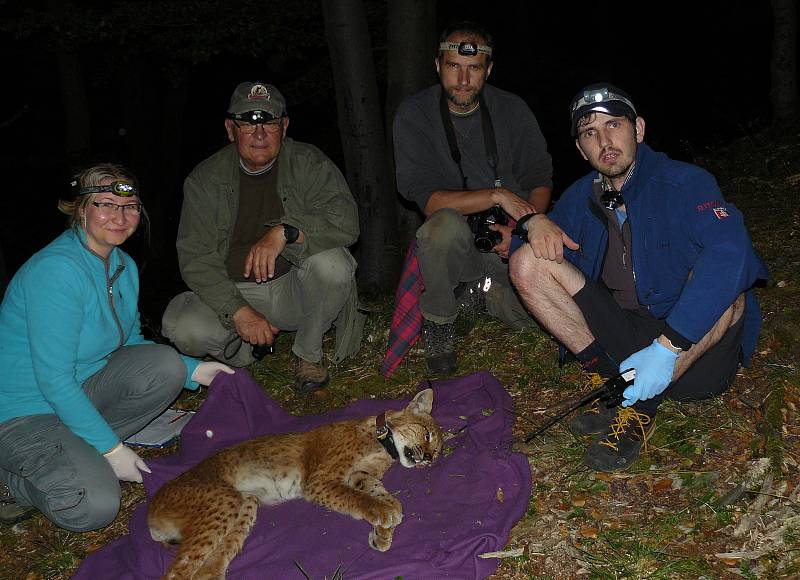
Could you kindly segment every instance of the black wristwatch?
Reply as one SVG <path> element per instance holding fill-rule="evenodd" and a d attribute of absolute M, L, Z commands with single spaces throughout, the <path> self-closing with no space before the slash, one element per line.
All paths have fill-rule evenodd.
<path fill-rule="evenodd" d="M 516 223 L 515 228 L 511 231 L 512 235 L 516 235 L 526 242 L 528 241 L 528 229 L 527 222 L 536 215 L 539 215 L 535 211 L 519 218 Z"/>
<path fill-rule="evenodd" d="M 299 237 L 300 232 L 298 228 L 289 224 L 282 223 L 284 236 L 286 240 L 287 244 L 292 244 L 296 242 Z"/>

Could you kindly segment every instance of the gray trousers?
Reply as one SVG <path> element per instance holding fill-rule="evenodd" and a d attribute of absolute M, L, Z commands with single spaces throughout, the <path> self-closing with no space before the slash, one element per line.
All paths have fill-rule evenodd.
<path fill-rule="evenodd" d="M 104 527 L 114 520 L 120 507 L 120 485 L 109 463 L 97 450 L 67 428 L 55 414 L 42 414 L 16 418 L 0 424 L 0 477 L 9 488 L 19 505 L 33 505 L 58 526 L 73 531 L 88 531 Z M 120 439 L 124 439 L 142 428 L 174 401 L 182 388 L 186 377 L 186 367 L 176 351 L 166 345 L 147 344 L 124 347 L 111 354 L 106 366 L 83 384 L 83 390 Z"/>
<path fill-rule="evenodd" d="M 292 267 L 289 272 L 275 280 L 260 284 L 248 282 L 237 283 L 237 287 L 246 301 L 282 331 L 296 332 L 292 349 L 295 355 L 309 362 L 318 363 L 322 358 L 322 340 L 345 305 L 354 283 L 356 261 L 345 248 L 334 248 L 313 255 L 306 259 L 300 267 Z M 253 362 L 251 346 L 238 340 L 234 329 L 225 328 L 214 311 L 194 292 L 185 292 L 170 300 L 162 319 L 162 334 L 173 342 L 180 351 L 191 356 L 201 357 L 209 355 L 216 359 L 238 367 L 246 366 Z"/>
<path fill-rule="evenodd" d="M 424 291 L 420 298 L 420 307 L 424 318 L 439 324 L 450 323 L 456 319 L 458 312 L 458 304 L 453 291 L 460 283 L 490 277 L 491 285 L 486 296 L 486 301 L 488 312 L 516 329 L 535 329 L 536 324 L 519 299 L 509 279 L 507 264 L 496 253 L 482 253 L 476 249 L 472 233 L 464 217 L 455 210 L 447 208 L 435 211 L 416 232 L 417 257 L 424 284 Z"/>

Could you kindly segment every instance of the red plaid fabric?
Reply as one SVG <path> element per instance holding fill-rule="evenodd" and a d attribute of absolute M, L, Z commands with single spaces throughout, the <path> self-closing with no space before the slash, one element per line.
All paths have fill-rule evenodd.
<path fill-rule="evenodd" d="M 397 367 L 414 344 L 418 341 L 422 325 L 422 315 L 419 305 L 419 298 L 424 288 L 423 282 L 416 255 L 416 241 L 410 246 L 404 262 L 400 281 L 396 293 L 396 304 L 392 319 L 386 353 L 381 364 L 381 372 L 387 378 L 391 377 Z"/>
<path fill-rule="evenodd" d="M 404 262 L 400 281 L 396 293 L 396 304 L 392 319 L 387 349 L 381 365 L 381 372 L 386 378 L 390 378 L 405 356 L 418 340 L 421 332 L 422 322 L 422 315 L 419 305 L 419 298 L 422 293 L 424 286 L 416 255 L 416 240 L 410 246 Z M 516 222 L 509 218 L 509 226 L 513 228 Z"/>

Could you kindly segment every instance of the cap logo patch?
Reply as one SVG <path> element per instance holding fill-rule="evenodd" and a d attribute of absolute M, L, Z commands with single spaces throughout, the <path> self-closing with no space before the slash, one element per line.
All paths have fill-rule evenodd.
<path fill-rule="evenodd" d="M 266 86 L 262 84 L 256 84 L 251 87 L 248 96 L 248 100 L 264 100 L 269 101 L 271 97 L 270 93 Z"/>
<path fill-rule="evenodd" d="M 729 215 L 727 211 L 727 208 L 723 207 L 716 207 L 712 209 L 714 213 L 719 220 L 725 219 L 725 218 L 729 217 Z"/>

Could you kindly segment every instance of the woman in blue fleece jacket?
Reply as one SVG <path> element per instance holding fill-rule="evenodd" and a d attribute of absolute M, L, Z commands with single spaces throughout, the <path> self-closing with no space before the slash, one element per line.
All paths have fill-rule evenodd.
<path fill-rule="evenodd" d="M 150 472 L 144 461 L 121 441 L 146 425 L 174 400 L 182 388 L 195 389 L 201 384 L 209 384 L 219 371 L 234 372 L 225 365 L 183 357 L 170 347 L 147 342 L 141 334 L 138 310 L 138 271 L 132 259 L 118 247 L 136 231 L 145 215 L 134 178 L 122 166 L 103 164 L 86 169 L 76 179 L 76 199 L 59 203 L 59 209 L 68 215 L 70 228 L 27 261 L 12 279 L 0 308 L 0 367 L 5 370 L 0 386 L 0 480 L 7 485 L 19 507 L 18 517 L 33 511 L 22 506 L 35 506 L 57 525 L 75 531 L 95 530 L 112 522 L 119 509 L 120 491 L 119 480 L 142 482 L 142 471 Z"/>

